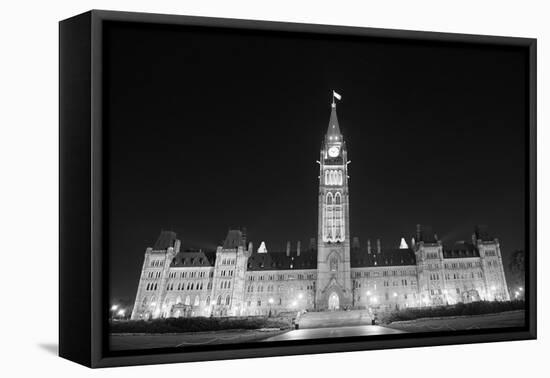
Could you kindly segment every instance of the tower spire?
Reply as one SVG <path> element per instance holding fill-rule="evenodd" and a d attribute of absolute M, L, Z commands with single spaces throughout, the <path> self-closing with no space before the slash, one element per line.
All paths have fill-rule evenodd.
<path fill-rule="evenodd" d="M 329 121 L 329 123 L 326 135 L 328 141 L 341 141 L 341 137 L 342 135 L 340 131 L 339 124 L 336 111 L 336 103 L 334 102 L 334 98 L 333 96 L 333 101 L 331 107 L 331 113 Z"/>

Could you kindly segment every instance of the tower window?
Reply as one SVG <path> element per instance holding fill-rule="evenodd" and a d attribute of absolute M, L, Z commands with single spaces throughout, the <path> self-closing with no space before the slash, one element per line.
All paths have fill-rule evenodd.
<path fill-rule="evenodd" d="M 330 268 L 331 272 L 336 272 L 338 269 L 338 260 L 336 256 L 332 256 L 330 260 Z"/>

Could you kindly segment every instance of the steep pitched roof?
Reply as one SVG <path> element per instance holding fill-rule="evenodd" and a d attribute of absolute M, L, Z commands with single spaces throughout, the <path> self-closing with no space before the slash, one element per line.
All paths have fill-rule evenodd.
<path fill-rule="evenodd" d="M 153 246 L 153 250 L 165 250 L 169 248 L 170 247 L 174 247 L 175 242 L 177 238 L 177 234 L 175 232 L 171 231 L 163 230 L 156 241 Z"/>
<path fill-rule="evenodd" d="M 229 230 L 223 244 L 223 248 L 226 249 L 235 249 L 239 247 L 240 246 L 245 247 L 246 242 L 244 238 L 243 233 L 241 230 Z"/>
<path fill-rule="evenodd" d="M 295 253 L 290 254 L 290 256 L 287 256 L 286 252 L 276 252 L 260 253 L 254 252 L 249 258 L 247 268 L 248 271 L 288 270 L 296 270 L 317 269 L 317 250 L 307 250 L 301 252 L 299 256 Z"/>
<path fill-rule="evenodd" d="M 392 249 L 382 249 L 380 253 L 373 251 L 369 254 L 367 250 L 354 249 L 350 252 L 351 268 L 368 267 L 395 266 L 414 265 L 416 264 L 415 252 L 409 248 L 394 248 Z"/>
<path fill-rule="evenodd" d="M 443 252 L 444 258 L 460 258 L 475 257 L 479 257 L 479 252 L 477 248 L 473 244 L 464 242 L 457 242 L 452 245 L 448 246 L 444 245 Z"/>
<path fill-rule="evenodd" d="M 185 251 L 177 254 L 172 261 L 170 267 L 193 267 L 210 266 L 214 266 L 215 262 L 216 254 L 215 252 L 207 251 Z"/>

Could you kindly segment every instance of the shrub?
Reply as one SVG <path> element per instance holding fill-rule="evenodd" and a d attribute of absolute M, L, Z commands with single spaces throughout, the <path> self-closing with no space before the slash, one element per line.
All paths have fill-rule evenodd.
<path fill-rule="evenodd" d="M 386 324 L 398 321 L 404 321 L 413 320 L 421 318 L 442 317 L 452 316 L 477 315 L 524 309 L 524 301 L 509 301 L 505 302 L 485 301 L 468 303 L 459 303 L 455 305 L 435 307 L 417 308 L 411 308 L 387 312 L 378 314 L 379 321 Z"/>
<path fill-rule="evenodd" d="M 258 329 L 265 328 L 286 328 L 291 326 L 288 320 L 280 318 L 254 317 L 226 318 L 200 317 L 192 318 L 174 318 L 131 321 L 118 321 L 110 323 L 110 333 L 174 333 L 197 332 L 208 331 Z"/>

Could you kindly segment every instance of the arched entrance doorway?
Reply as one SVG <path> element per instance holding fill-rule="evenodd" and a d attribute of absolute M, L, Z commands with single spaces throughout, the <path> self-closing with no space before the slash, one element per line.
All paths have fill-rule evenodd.
<path fill-rule="evenodd" d="M 328 306 L 329 310 L 333 311 L 339 309 L 339 297 L 337 293 L 333 292 L 332 292 L 329 297 L 328 302 Z"/>

